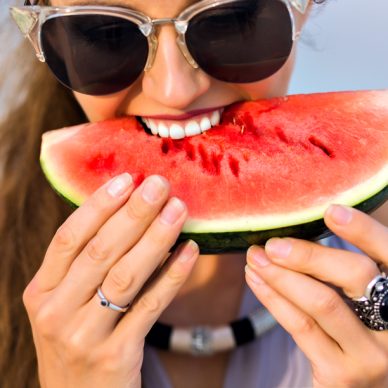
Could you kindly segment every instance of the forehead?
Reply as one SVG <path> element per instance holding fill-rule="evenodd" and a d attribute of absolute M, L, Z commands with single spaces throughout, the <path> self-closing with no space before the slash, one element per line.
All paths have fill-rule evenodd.
<path fill-rule="evenodd" d="M 177 15 L 184 9 L 193 4 L 201 1 L 197 0 L 128 0 L 51 0 L 51 4 L 55 6 L 65 6 L 88 5 L 93 5 L 116 6 L 134 9 L 143 12 L 152 17 L 172 17 Z"/>

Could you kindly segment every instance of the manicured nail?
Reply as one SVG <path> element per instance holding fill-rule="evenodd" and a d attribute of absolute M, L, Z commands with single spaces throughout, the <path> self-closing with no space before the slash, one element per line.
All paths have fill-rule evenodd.
<path fill-rule="evenodd" d="M 352 213 L 351 209 L 348 208 L 340 205 L 331 205 L 327 211 L 328 215 L 332 218 L 334 222 L 340 225 L 344 225 L 349 224 L 352 218 Z"/>
<path fill-rule="evenodd" d="M 258 284 L 263 284 L 265 283 L 261 277 L 250 267 L 247 264 L 245 267 L 245 271 L 246 275 L 253 283 Z"/>
<path fill-rule="evenodd" d="M 287 258 L 291 252 L 292 246 L 292 245 L 288 240 L 279 238 L 273 238 L 266 242 L 265 249 L 271 256 L 271 257 L 283 259 L 283 258 Z"/>
<path fill-rule="evenodd" d="M 173 197 L 169 201 L 162 211 L 161 214 L 161 221 L 166 224 L 171 225 L 173 225 L 181 216 L 186 208 L 183 202 L 177 198 Z"/>
<path fill-rule="evenodd" d="M 196 242 L 192 240 L 188 240 L 185 244 L 182 251 L 180 252 L 179 257 L 179 261 L 182 262 L 186 262 L 193 258 L 193 256 L 197 254 L 199 249 L 199 248 Z"/>
<path fill-rule="evenodd" d="M 152 176 L 145 181 L 141 191 L 143 199 L 147 202 L 152 204 L 158 201 L 164 193 L 167 188 L 166 182 L 160 177 L 158 176 Z"/>
<path fill-rule="evenodd" d="M 266 256 L 265 252 L 260 249 L 256 249 L 251 253 L 249 252 L 251 259 L 255 264 L 261 267 L 264 267 L 271 263 L 270 262 Z"/>
<path fill-rule="evenodd" d="M 108 194 L 112 196 L 113 197 L 118 197 L 125 193 L 132 184 L 133 180 L 130 174 L 126 173 L 120 175 L 111 181 L 108 186 L 107 189 Z"/>

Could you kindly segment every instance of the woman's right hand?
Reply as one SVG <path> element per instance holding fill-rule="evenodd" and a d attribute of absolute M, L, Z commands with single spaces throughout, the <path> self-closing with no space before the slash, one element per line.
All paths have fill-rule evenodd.
<path fill-rule="evenodd" d="M 23 298 L 31 323 L 38 361 L 40 382 L 43 388 L 82 387 L 141 387 L 141 369 L 145 336 L 163 311 L 169 304 L 187 278 L 198 255 L 198 246 L 191 241 L 181 246 L 165 261 L 169 251 L 179 234 L 187 215 L 186 205 L 176 198 L 169 198 L 169 185 L 165 178 L 157 176 L 148 177 L 135 191 L 130 174 L 123 174 L 100 188 L 81 206 L 72 214 L 58 230 L 49 246 L 41 267 L 26 289 Z M 130 309 L 124 314 L 102 306 L 96 291 L 99 286 L 107 299 L 120 307 L 131 303 Z"/>

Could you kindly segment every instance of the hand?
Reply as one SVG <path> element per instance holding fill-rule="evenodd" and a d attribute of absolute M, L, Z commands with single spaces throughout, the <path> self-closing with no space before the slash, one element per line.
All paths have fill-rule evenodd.
<path fill-rule="evenodd" d="M 335 233 L 361 249 L 367 255 L 322 246 L 315 243 L 289 238 L 281 239 L 277 238 L 269 240 L 264 249 L 256 246 L 250 248 L 247 255 L 246 280 L 256 296 L 290 334 L 311 363 L 314 387 L 360 387 L 377 388 L 388 387 L 388 331 L 378 332 L 369 330 L 345 302 L 333 286 L 340 288 L 349 298 L 362 296 L 368 283 L 380 272 L 376 263 L 388 265 L 388 228 L 359 211 L 339 206 L 333 206 L 325 213 L 325 223 Z"/>
<path fill-rule="evenodd" d="M 146 179 L 135 191 L 129 174 L 124 174 L 101 188 L 69 217 L 58 230 L 49 246 L 41 267 L 24 292 L 24 300 L 31 323 L 38 361 L 40 382 L 43 388 L 82 387 L 141 387 L 140 370 L 143 358 L 144 338 L 151 327 L 176 294 L 188 275 L 198 255 L 198 248 L 194 242 L 189 242 L 182 246 L 165 262 L 168 253 L 180 232 L 187 215 L 186 206 L 176 198 L 169 198 L 169 184 L 164 178 L 155 176 Z M 124 306 L 133 301 L 129 310 L 124 314 L 101 306 L 96 291 L 99 285 L 107 298 L 117 305 Z"/>

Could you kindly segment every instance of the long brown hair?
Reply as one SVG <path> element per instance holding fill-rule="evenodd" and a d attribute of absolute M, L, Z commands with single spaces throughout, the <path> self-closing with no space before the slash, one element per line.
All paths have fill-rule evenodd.
<path fill-rule="evenodd" d="M 25 98 L 10 111 L 0 124 L 0 166 L 2 170 L 0 182 L 0 342 L 0 387 L 5 388 L 38 387 L 36 357 L 30 327 L 22 301 L 22 292 L 39 267 L 52 236 L 71 211 L 68 205 L 64 204 L 48 185 L 41 171 L 39 157 L 41 135 L 44 131 L 87 121 L 73 94 L 55 81 L 45 66 L 36 61 L 30 68 L 24 82 Z M 9 62 L 14 69 L 18 61 L 27 60 L 31 55 L 31 47 L 23 43 L 17 51 L 17 58 L 13 57 Z M 20 94 L 23 90 L 14 94 Z"/>

